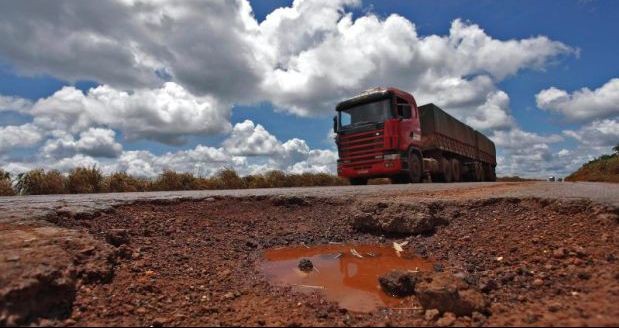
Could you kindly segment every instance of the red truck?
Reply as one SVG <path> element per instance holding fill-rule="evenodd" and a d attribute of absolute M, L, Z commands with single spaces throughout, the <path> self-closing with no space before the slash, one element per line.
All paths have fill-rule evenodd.
<path fill-rule="evenodd" d="M 429 104 L 418 107 L 414 98 L 411 94 L 396 88 L 375 88 L 366 91 L 359 95 L 339 103 L 336 108 L 337 114 L 334 118 L 334 128 L 339 156 L 337 168 L 339 176 L 348 178 L 352 185 L 364 185 L 371 178 L 389 178 L 392 183 L 415 183 L 423 180 L 448 182 L 471 181 L 495 181 L 496 153 L 494 143 L 484 135 L 456 119 L 435 105 Z"/>

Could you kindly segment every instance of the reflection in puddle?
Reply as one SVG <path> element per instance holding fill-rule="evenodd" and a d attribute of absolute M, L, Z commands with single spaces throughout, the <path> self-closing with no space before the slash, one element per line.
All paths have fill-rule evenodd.
<path fill-rule="evenodd" d="M 262 265 L 262 270 L 271 281 L 277 284 L 294 286 L 300 290 L 309 292 L 322 291 L 330 300 L 338 302 L 340 306 L 352 311 L 368 312 L 380 307 L 399 307 L 400 299 L 388 295 L 383 292 L 378 282 L 378 277 L 392 270 L 430 271 L 433 265 L 430 261 L 419 258 L 409 258 L 399 257 L 393 247 L 378 245 L 355 245 L 331 244 L 310 247 L 300 246 L 267 250 L 264 255 L 266 260 Z M 300 259 L 310 259 L 315 269 L 309 272 L 303 272 L 298 267 Z"/>

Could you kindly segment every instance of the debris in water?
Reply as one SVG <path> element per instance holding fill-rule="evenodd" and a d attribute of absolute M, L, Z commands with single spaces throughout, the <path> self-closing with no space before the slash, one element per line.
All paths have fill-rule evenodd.
<path fill-rule="evenodd" d="M 301 259 L 299 262 L 298 267 L 301 271 L 305 272 L 309 272 L 313 270 L 313 263 L 308 259 Z"/>
<path fill-rule="evenodd" d="M 354 256 L 358 258 L 363 258 L 363 256 L 357 252 L 354 248 L 351 248 L 350 251 L 350 253 Z"/>
<path fill-rule="evenodd" d="M 263 271 L 270 281 L 278 285 L 285 285 L 297 288 L 299 292 L 308 293 L 318 291 L 324 294 L 329 300 L 337 302 L 339 306 L 350 311 L 369 312 L 381 307 L 398 308 L 407 307 L 401 299 L 384 292 L 379 283 L 378 278 L 393 270 L 399 270 L 409 275 L 414 275 L 409 271 L 432 271 L 432 262 L 418 257 L 399 257 L 393 247 L 384 245 L 344 244 L 337 245 L 329 244 L 306 247 L 302 245 L 294 247 L 265 250 L 265 261 L 260 265 Z M 299 271 L 300 260 L 309 260 L 312 264 L 312 273 Z M 379 256 L 365 256 L 365 254 L 374 254 Z M 355 252 L 363 257 L 354 256 Z"/>
<path fill-rule="evenodd" d="M 408 241 L 405 241 L 401 243 L 393 242 L 393 247 L 395 250 L 399 258 L 400 254 L 405 250 L 403 250 L 403 246 L 406 246 L 408 243 Z"/>

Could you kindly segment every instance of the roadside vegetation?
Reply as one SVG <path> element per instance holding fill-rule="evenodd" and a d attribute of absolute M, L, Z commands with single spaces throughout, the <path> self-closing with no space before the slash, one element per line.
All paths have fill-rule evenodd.
<path fill-rule="evenodd" d="M 65 174 L 55 170 L 46 171 L 42 169 L 36 169 L 14 176 L 0 169 L 0 196 L 27 195 L 60 194 L 98 193 L 111 192 L 134 192 L 157 191 L 236 189 L 261 188 L 273 188 L 348 185 L 347 180 L 329 174 L 319 173 L 290 174 L 280 171 L 270 171 L 263 174 L 240 176 L 235 170 L 228 168 L 221 170 L 211 177 L 200 177 L 187 173 L 183 173 L 167 170 L 152 179 L 132 176 L 122 172 L 117 172 L 110 175 L 105 175 L 96 167 L 78 167 Z"/>
<path fill-rule="evenodd" d="M 614 153 L 603 155 L 585 164 L 575 172 L 564 179 L 567 181 L 583 181 L 606 182 L 612 182 L 619 183 L 619 144 L 613 148 Z"/>

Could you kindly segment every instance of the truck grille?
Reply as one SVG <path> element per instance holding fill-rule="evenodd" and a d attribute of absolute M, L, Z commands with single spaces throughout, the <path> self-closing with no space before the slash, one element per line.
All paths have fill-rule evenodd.
<path fill-rule="evenodd" d="M 339 151 L 339 163 L 344 166 L 353 168 L 358 170 L 370 168 L 372 164 L 382 161 L 382 158 L 384 146 L 384 129 L 375 130 L 339 136 L 338 153 Z"/>

